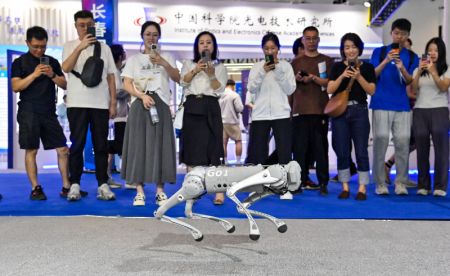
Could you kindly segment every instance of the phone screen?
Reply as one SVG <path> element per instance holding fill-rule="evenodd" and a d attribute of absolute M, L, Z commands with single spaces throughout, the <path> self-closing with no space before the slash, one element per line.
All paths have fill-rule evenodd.
<path fill-rule="evenodd" d="M 300 76 L 305 77 L 309 75 L 305 70 L 301 70 L 300 72 Z"/>
<path fill-rule="evenodd" d="M 272 55 L 266 55 L 265 58 L 266 64 L 267 62 L 269 66 L 270 65 L 274 64 L 274 56 Z"/>
<path fill-rule="evenodd" d="M 94 27 L 88 27 L 87 32 L 87 34 L 91 34 L 93 36 L 91 37 L 96 37 L 96 28 Z"/>
<path fill-rule="evenodd" d="M 49 57 L 43 56 L 41 57 L 40 58 L 40 64 L 47 65 L 49 65 Z"/>

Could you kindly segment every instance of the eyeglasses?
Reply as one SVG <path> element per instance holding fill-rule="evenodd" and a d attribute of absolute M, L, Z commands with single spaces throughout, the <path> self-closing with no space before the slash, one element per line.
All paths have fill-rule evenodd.
<path fill-rule="evenodd" d="M 29 48 L 36 51 L 39 50 L 45 50 L 47 47 L 47 45 L 29 45 Z"/>
<path fill-rule="evenodd" d="M 78 28 L 85 29 L 83 28 L 93 27 L 94 25 L 93 23 L 89 23 L 85 24 L 83 23 L 79 23 L 81 24 L 76 24 L 76 27 Z"/>

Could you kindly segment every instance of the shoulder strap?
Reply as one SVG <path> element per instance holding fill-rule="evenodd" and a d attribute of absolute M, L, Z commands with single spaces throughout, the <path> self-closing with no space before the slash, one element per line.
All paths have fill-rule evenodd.
<path fill-rule="evenodd" d="M 95 42 L 94 47 L 94 52 L 93 56 L 99 58 L 100 58 L 101 54 L 101 47 L 100 42 L 96 41 L 98 42 Z"/>

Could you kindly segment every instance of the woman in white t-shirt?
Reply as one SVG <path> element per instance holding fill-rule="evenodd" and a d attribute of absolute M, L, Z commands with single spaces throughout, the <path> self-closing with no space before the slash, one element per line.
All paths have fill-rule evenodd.
<path fill-rule="evenodd" d="M 415 135 L 417 151 L 418 183 L 418 189 L 417 194 L 427 196 L 431 191 L 431 179 L 429 171 L 430 167 L 429 161 L 430 143 L 430 134 L 433 142 L 435 155 L 434 182 L 434 196 L 446 196 L 448 183 L 449 157 L 449 130 L 450 126 L 448 101 L 449 97 L 450 75 L 446 61 L 446 47 L 442 39 L 435 37 L 428 42 L 418 68 L 414 71 L 413 89 L 416 94 L 416 101 L 413 112 L 413 130 Z"/>
<path fill-rule="evenodd" d="M 153 182 L 157 184 L 156 193 L 156 204 L 161 205 L 168 200 L 164 190 L 164 182 L 176 183 L 176 166 L 175 141 L 171 114 L 169 106 L 171 94 L 169 86 L 169 78 L 178 83 L 180 76 L 175 64 L 174 58 L 169 54 L 159 52 L 158 41 L 161 36 L 160 25 L 152 21 L 147 21 L 142 26 L 140 34 L 144 45 L 144 51 L 128 59 L 126 65 L 121 74 L 124 78 L 123 87 L 131 96 L 131 105 L 126 126 L 123 150 L 121 175 L 128 183 L 137 183 L 137 193 L 133 201 L 133 206 L 145 206 L 145 197 L 143 187 L 144 182 Z"/>

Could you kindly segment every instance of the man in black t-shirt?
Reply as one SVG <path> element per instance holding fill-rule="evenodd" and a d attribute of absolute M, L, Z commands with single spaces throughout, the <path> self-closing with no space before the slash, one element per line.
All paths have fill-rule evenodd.
<path fill-rule="evenodd" d="M 45 150 L 50 149 L 56 149 L 58 157 L 58 166 L 62 177 L 63 183 L 62 196 L 66 195 L 70 187 L 70 183 L 68 179 L 68 149 L 63 131 L 59 123 L 55 112 L 56 92 L 55 84 L 63 89 L 66 89 L 66 80 L 58 61 L 52 57 L 45 55 L 48 37 L 46 30 L 39 26 L 35 26 L 28 29 L 26 35 L 26 41 L 29 51 L 13 61 L 11 72 L 11 76 L 12 88 L 14 92 L 19 93 L 20 100 L 18 104 L 17 120 L 19 125 L 19 142 L 20 148 L 25 150 L 25 164 L 27 174 L 32 186 L 32 191 L 30 197 L 31 200 L 45 200 L 46 196 L 37 178 L 37 172 L 36 157 L 40 144 L 41 140 Z"/>

